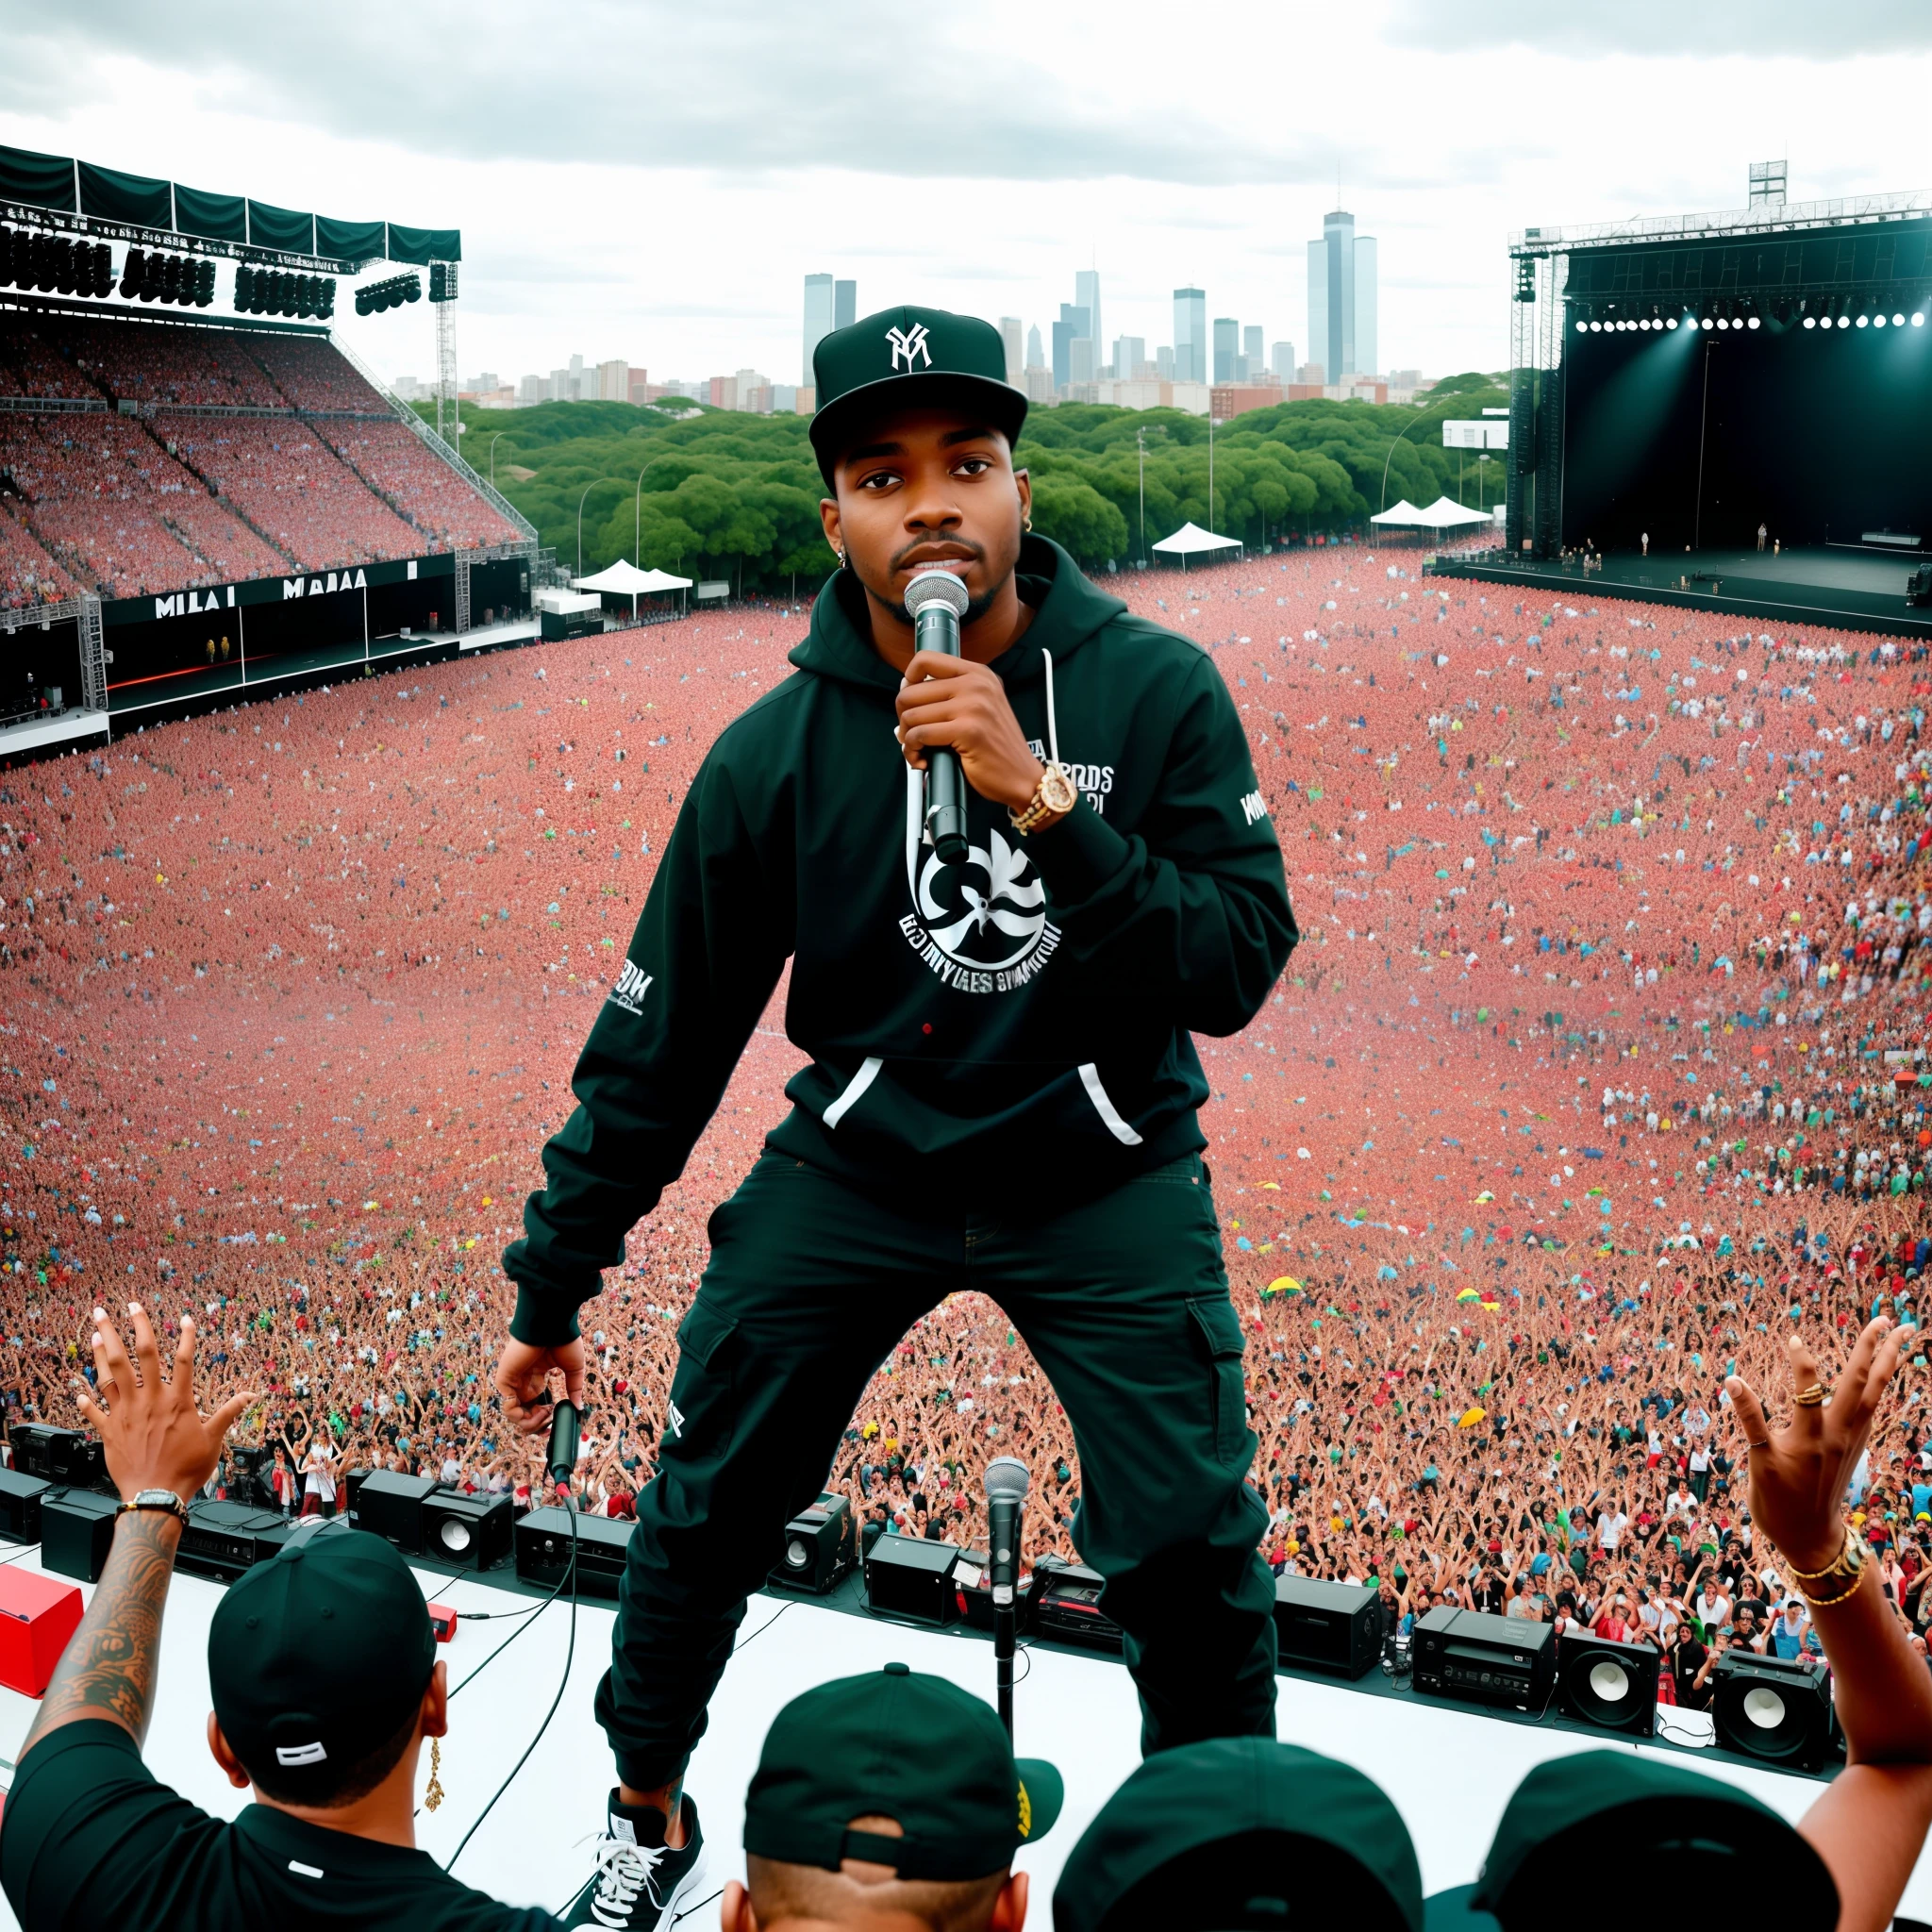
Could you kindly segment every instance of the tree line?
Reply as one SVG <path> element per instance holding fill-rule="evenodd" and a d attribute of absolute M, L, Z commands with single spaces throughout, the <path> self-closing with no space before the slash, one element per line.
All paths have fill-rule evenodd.
<path fill-rule="evenodd" d="M 1213 431 L 1211 458 L 1208 421 L 1173 409 L 1136 411 L 1087 404 L 1032 410 L 1016 455 L 1034 479 L 1034 527 L 1062 544 L 1089 570 L 1127 563 L 1189 521 L 1256 547 L 1343 531 L 1403 496 L 1424 505 L 1443 494 L 1483 508 L 1478 489 L 1500 490 L 1501 469 L 1441 446 L 1440 422 L 1507 401 L 1492 377 L 1472 374 L 1441 382 L 1418 408 L 1313 400 L 1248 412 Z M 463 453 L 530 520 L 571 574 L 596 572 L 620 558 L 691 577 L 727 577 L 740 587 L 790 592 L 801 577 L 815 583 L 831 565 L 817 509 L 824 491 L 802 416 L 754 416 L 689 404 L 674 409 L 602 401 L 545 404 L 508 414 L 462 405 Z"/>

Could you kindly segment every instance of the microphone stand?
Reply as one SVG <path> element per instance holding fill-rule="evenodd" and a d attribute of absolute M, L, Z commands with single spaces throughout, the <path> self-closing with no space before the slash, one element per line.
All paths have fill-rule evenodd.
<path fill-rule="evenodd" d="M 1018 1612 L 1017 1591 L 1023 1507 L 1028 1485 L 1026 1468 L 1017 1458 L 1002 1457 L 989 1467 L 987 1487 L 989 1517 L 989 1574 L 993 1605 L 998 1716 L 1010 1740 L 1013 1734 L 1013 1696 Z"/>
<path fill-rule="evenodd" d="M 1014 1726 L 1013 1704 L 1017 1614 L 1016 1607 L 1010 1602 L 1003 1606 L 994 1604 L 994 1635 L 998 1716 L 1011 1742 Z"/>

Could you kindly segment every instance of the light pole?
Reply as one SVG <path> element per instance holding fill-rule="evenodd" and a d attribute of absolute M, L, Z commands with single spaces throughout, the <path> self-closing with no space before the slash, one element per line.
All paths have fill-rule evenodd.
<path fill-rule="evenodd" d="M 641 569 L 641 493 L 643 475 L 658 461 L 665 458 L 661 456 L 650 459 L 641 470 L 637 481 L 634 504 L 634 548 L 633 562 L 636 567 Z"/>
<path fill-rule="evenodd" d="M 492 436 L 490 447 L 489 459 L 489 472 L 491 486 L 494 488 L 493 474 L 494 444 L 505 432 L 496 432 Z"/>
<path fill-rule="evenodd" d="M 1214 446 L 1213 442 L 1214 422 L 1210 401 L 1210 409 L 1208 417 L 1208 452 L 1209 518 L 1210 533 L 1217 534 L 1212 532 L 1212 526 L 1216 520 L 1214 479 Z"/>
<path fill-rule="evenodd" d="M 1144 570 L 1147 565 L 1147 551 L 1145 535 L 1144 438 L 1144 426 L 1137 426 L 1137 447 L 1139 465 L 1140 529 L 1140 566 Z"/>
<path fill-rule="evenodd" d="M 591 488 L 596 487 L 596 482 L 606 479 L 595 479 L 591 483 L 586 485 L 580 499 L 577 516 L 577 575 L 580 578 L 583 575 L 582 560 L 582 516 L 585 500 Z"/>

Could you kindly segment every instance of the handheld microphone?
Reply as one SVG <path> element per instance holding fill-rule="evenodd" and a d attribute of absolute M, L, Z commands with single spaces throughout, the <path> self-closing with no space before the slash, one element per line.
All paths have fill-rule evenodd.
<path fill-rule="evenodd" d="M 556 1403 L 546 1455 L 545 1466 L 553 1486 L 567 1491 L 577 1459 L 581 1417 L 577 1406 L 566 1398 Z"/>
<path fill-rule="evenodd" d="M 923 570 L 912 578 L 905 596 L 905 606 L 914 624 L 916 651 L 933 651 L 955 658 L 960 655 L 959 621 L 971 602 L 966 588 L 955 573 L 937 566 Z M 965 780 L 957 753 L 950 747 L 926 747 L 926 828 L 941 862 L 950 865 L 964 862 L 969 853 Z"/>
<path fill-rule="evenodd" d="M 984 1477 L 989 1508 L 990 1581 L 995 1607 L 1008 1607 L 1014 1602 L 1019 1566 L 1022 1511 L 1031 1482 L 1027 1465 L 1014 1457 L 1000 1457 L 988 1463 Z"/>

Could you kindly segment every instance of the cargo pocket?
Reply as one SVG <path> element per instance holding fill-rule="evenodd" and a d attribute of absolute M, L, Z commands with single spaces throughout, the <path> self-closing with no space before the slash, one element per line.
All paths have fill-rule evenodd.
<path fill-rule="evenodd" d="M 737 1420 L 735 1319 L 721 1313 L 700 1294 L 678 1327 L 679 1358 L 674 1377 L 663 1429 L 663 1450 L 682 1457 L 720 1456 L 728 1445 Z"/>
<path fill-rule="evenodd" d="M 1213 1404 L 1216 1456 L 1224 1462 L 1241 1457 L 1247 1439 L 1243 1374 L 1244 1343 L 1238 1317 L 1230 1303 L 1224 1298 L 1191 1298 L 1188 1307 L 1205 1342 L 1213 1374 Z"/>

